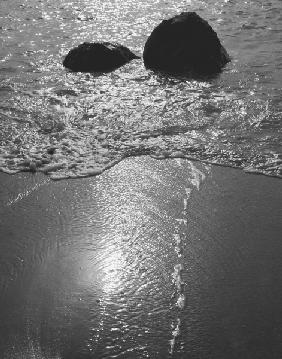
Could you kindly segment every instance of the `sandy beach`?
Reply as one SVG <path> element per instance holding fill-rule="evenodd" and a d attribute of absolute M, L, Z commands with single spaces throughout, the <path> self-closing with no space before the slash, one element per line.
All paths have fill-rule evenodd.
<path fill-rule="evenodd" d="M 2 359 L 21 358 L 111 358 L 118 352 L 125 358 L 185 358 L 273 358 L 280 358 L 282 354 L 281 289 L 282 257 L 282 182 L 278 179 L 248 174 L 238 170 L 182 160 L 157 161 L 147 156 L 125 160 L 98 177 L 54 182 L 44 175 L 23 173 L 12 176 L 0 173 L 0 303 L 1 309 L 0 332 L 0 351 Z"/>

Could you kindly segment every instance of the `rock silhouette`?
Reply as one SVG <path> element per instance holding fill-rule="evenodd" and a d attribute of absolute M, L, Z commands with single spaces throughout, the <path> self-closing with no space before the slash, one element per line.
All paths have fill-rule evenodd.
<path fill-rule="evenodd" d="M 185 12 L 170 19 L 162 21 L 153 31 L 146 42 L 143 55 L 144 63 L 146 68 L 176 74 L 185 74 L 191 76 L 199 76 L 212 75 L 220 72 L 224 65 L 231 60 L 225 49 L 221 44 L 216 33 L 209 24 L 194 12 Z"/>
<path fill-rule="evenodd" d="M 127 48 L 119 44 L 106 42 L 101 42 L 91 43 L 85 42 L 77 47 L 69 51 L 65 58 L 63 62 L 63 66 L 75 72 L 108 72 L 113 70 L 127 63 L 133 59 L 140 58 L 133 53 Z"/>

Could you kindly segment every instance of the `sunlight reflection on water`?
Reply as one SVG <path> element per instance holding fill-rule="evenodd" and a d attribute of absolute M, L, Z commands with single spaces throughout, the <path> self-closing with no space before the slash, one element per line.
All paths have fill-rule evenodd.
<path fill-rule="evenodd" d="M 261 290 L 268 294 L 268 287 L 261 286 L 256 271 L 261 267 L 261 258 L 268 262 L 269 239 L 259 241 L 258 257 L 253 259 L 253 252 L 257 247 L 257 216 L 252 217 L 253 234 L 248 231 L 250 213 L 256 210 L 263 194 L 267 199 L 270 193 L 264 193 L 265 179 L 260 177 L 260 186 L 254 193 L 251 204 L 245 199 L 254 182 L 247 176 L 238 175 L 238 171 L 227 171 L 230 175 L 227 180 L 223 178 L 224 169 L 180 159 L 159 161 L 143 156 L 123 161 L 97 178 L 52 183 L 41 176 L 42 185 L 33 191 L 34 185 L 29 185 L 31 191 L 5 208 L 4 233 L 15 233 L 7 243 L 2 243 L 10 262 L 4 275 L 9 283 L 3 283 L 1 275 L 1 299 L 10 298 L 8 315 L 2 312 L 0 348 L 6 349 L 4 359 L 34 356 L 38 359 L 108 358 L 117 356 L 132 358 L 168 357 L 180 358 L 189 351 L 196 358 L 200 352 L 205 357 L 212 351 L 224 355 L 228 349 L 222 348 L 222 337 L 229 344 L 223 334 L 233 335 L 234 326 L 239 328 L 236 340 L 245 332 L 240 325 L 245 322 L 245 311 L 251 310 L 247 323 L 252 322 L 252 302 L 246 310 L 246 298 L 250 298 L 255 287 L 255 297 Z M 22 185 L 23 177 L 38 183 L 39 177 L 22 175 L 10 177 L 15 183 L 14 190 L 3 203 L 9 203 L 8 198 L 19 198 L 18 192 L 26 187 Z M 269 224 L 274 226 L 280 214 L 274 210 L 262 228 L 267 228 Z M 222 325 L 222 310 L 225 316 L 232 315 L 232 323 Z M 244 275 L 251 259 L 254 266 L 250 278 Z M 15 295 L 13 283 L 26 288 Z M 236 311 L 238 300 L 244 315 L 240 317 Z M 242 192 L 238 193 L 237 180 L 243 183 Z M 278 231 L 271 245 L 278 246 Z M 251 234 L 252 238 L 250 248 L 245 246 Z M 235 296 L 236 302 L 232 310 L 230 303 Z M 278 194 L 278 186 L 273 189 L 274 197 Z M 272 260 L 267 269 L 272 273 Z M 23 264 L 17 263 L 19 253 Z M 244 344 L 244 350 L 249 350 L 248 344 Z M 265 208 L 260 215 L 265 218 Z M 277 267 L 280 260 L 278 250 Z"/>
<path fill-rule="evenodd" d="M 75 5 L 62 1 L 55 6 L 48 1 L 44 3 L 34 0 L 33 6 L 26 2 L 9 13 L 9 25 L 4 15 L 8 9 L 3 8 L 4 54 L 4 89 L 11 87 L 11 92 L 4 91 L 0 114 L 3 119 L 1 123 L 2 134 L 1 143 L 0 168 L 11 174 L 19 170 L 43 171 L 55 179 L 95 175 L 128 156 L 146 154 L 162 157 L 187 157 L 229 165 L 272 175 L 281 176 L 281 80 L 280 66 L 281 52 L 279 35 L 272 28 L 279 13 L 272 11 L 271 5 L 252 1 L 237 5 L 229 1 L 198 1 L 194 0 L 168 3 L 162 0 L 155 2 L 93 2 L 80 0 Z M 163 19 L 186 10 L 194 10 L 211 22 L 233 58 L 221 76 L 213 81 L 199 82 L 163 77 L 145 70 L 141 61 L 135 61 L 110 74 L 99 76 L 91 74 L 74 74 L 65 71 L 60 63 L 69 49 L 84 41 L 116 41 L 128 46 L 134 51 L 141 54 L 146 39 L 153 27 Z M 13 51 L 15 40 L 24 52 L 20 54 Z M 56 150 L 54 157 L 48 154 L 50 146 Z M 5 69 L 6 64 L 13 70 L 13 74 Z M 12 26 L 13 32 L 9 33 L 8 26 Z M 22 22 L 23 17 L 30 19 Z"/>

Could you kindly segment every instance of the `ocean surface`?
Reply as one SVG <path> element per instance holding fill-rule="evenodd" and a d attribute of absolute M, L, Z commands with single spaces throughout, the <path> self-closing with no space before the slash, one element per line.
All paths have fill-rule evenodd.
<path fill-rule="evenodd" d="M 181 157 L 241 168 L 247 171 L 282 177 L 282 45 L 281 41 L 282 19 L 282 2 L 278 0 L 265 1 L 257 0 L 235 1 L 231 0 L 141 1 L 90 1 L 86 0 L 68 1 L 15 0 L 9 1 L 1 0 L 0 15 L 1 50 L 0 57 L 0 170 L 9 173 L 20 171 L 41 171 L 50 175 L 54 179 L 81 177 L 98 174 L 126 157 L 145 154 L 156 158 Z M 146 40 L 155 26 L 164 19 L 184 11 L 195 11 L 210 23 L 233 60 L 216 79 L 204 81 L 195 81 L 161 75 L 144 69 L 142 60 L 135 60 L 113 72 L 106 74 L 72 73 L 63 68 L 62 61 L 70 49 L 85 41 L 113 41 L 121 43 L 141 55 Z"/>

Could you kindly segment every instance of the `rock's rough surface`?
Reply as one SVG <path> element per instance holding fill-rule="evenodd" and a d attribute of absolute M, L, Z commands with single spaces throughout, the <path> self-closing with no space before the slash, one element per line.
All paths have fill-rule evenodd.
<path fill-rule="evenodd" d="M 63 66 L 73 71 L 78 72 L 106 72 L 111 71 L 125 64 L 133 59 L 139 58 L 127 48 L 121 45 L 113 43 L 106 42 L 102 42 L 90 43 L 86 42 L 69 51 L 63 62 Z"/>
<path fill-rule="evenodd" d="M 170 19 L 162 21 L 153 31 L 146 42 L 143 55 L 145 67 L 155 70 L 179 74 L 198 75 L 211 75 L 220 72 L 223 66 L 230 61 L 230 57 L 220 42 L 216 33 L 209 24 L 194 12 L 185 12 Z"/>

